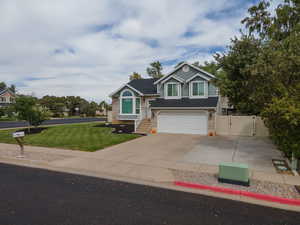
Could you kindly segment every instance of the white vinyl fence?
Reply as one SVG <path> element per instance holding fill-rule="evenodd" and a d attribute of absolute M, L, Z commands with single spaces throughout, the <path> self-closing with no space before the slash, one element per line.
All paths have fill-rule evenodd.
<path fill-rule="evenodd" d="M 108 111 L 107 114 L 107 122 L 111 123 L 112 121 L 112 111 Z"/>
<path fill-rule="evenodd" d="M 216 131 L 217 135 L 228 135 L 249 136 L 269 136 L 268 128 L 265 126 L 261 118 L 256 116 L 223 116 L 217 115 L 216 118 Z"/>

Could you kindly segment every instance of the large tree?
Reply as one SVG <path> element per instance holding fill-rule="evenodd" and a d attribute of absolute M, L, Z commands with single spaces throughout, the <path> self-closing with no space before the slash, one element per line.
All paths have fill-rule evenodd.
<path fill-rule="evenodd" d="M 234 105 L 240 112 L 248 114 L 257 114 L 260 112 L 261 108 L 256 99 L 253 99 L 253 94 L 255 94 L 256 84 L 259 80 L 254 79 L 250 69 L 249 68 L 256 63 L 260 50 L 260 42 L 251 36 L 243 35 L 240 39 L 236 38 L 233 39 L 226 53 L 222 55 L 218 54 L 215 57 L 219 64 L 222 69 L 225 73 L 217 74 L 218 79 L 217 83 L 223 96 L 228 96 L 230 104 Z"/>
<path fill-rule="evenodd" d="M 153 78 L 161 78 L 163 76 L 162 72 L 163 68 L 160 62 L 159 61 L 155 61 L 155 62 L 150 63 L 150 67 L 148 67 L 146 71 L 147 71 L 148 75 Z"/>
<path fill-rule="evenodd" d="M 50 96 L 47 95 L 39 99 L 39 104 L 44 107 L 48 108 L 53 114 L 54 117 L 60 117 L 64 116 L 64 112 L 65 112 L 67 107 L 66 106 L 66 99 L 67 98 L 63 97 Z"/>
<path fill-rule="evenodd" d="M 234 38 L 228 50 L 225 54 L 216 56 L 217 60 L 227 74 L 219 79 L 221 92 L 228 97 L 230 102 L 241 112 L 261 115 L 269 128 L 271 135 L 280 148 L 289 156 L 293 153 L 300 158 L 300 67 L 300 4 L 298 0 L 283 0 L 276 8 L 273 14 L 269 12 L 270 1 L 263 1 L 249 9 L 249 16 L 242 21 L 245 26 L 244 32 L 240 38 Z"/>
<path fill-rule="evenodd" d="M 198 61 L 197 61 L 192 64 L 193 65 L 200 68 L 201 69 L 214 75 L 217 75 L 221 70 L 220 65 L 215 61 L 204 61 L 204 63 L 202 64 Z"/>

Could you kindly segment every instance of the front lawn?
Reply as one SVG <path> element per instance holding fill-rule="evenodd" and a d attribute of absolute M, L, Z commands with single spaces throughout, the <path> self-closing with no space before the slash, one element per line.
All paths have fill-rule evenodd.
<path fill-rule="evenodd" d="M 48 147 L 53 147 L 86 151 L 95 151 L 101 149 L 137 138 L 140 135 L 132 134 L 112 134 L 112 128 L 102 127 L 94 127 L 98 124 L 94 123 L 90 123 L 88 124 L 82 124 L 64 125 L 49 127 L 41 132 L 42 133 L 27 135 L 25 138 L 25 144 L 30 145 Z M 19 129 L 12 129 L 8 130 L 0 130 L 0 142 L 5 143 L 9 143 L 16 144 L 16 141 L 12 137 L 12 133 Z"/>

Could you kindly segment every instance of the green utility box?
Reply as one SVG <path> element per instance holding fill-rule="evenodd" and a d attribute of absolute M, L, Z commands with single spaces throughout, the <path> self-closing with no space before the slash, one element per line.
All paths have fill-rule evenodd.
<path fill-rule="evenodd" d="M 219 166 L 219 176 L 218 178 L 219 182 L 234 184 L 244 185 L 245 186 L 249 186 L 250 183 L 249 178 L 249 169 L 248 165 L 244 164 L 236 163 L 220 163 Z"/>

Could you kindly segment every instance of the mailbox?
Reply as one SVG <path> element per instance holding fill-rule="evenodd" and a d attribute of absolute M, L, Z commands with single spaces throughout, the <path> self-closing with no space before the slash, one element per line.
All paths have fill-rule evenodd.
<path fill-rule="evenodd" d="M 20 155 L 16 157 L 19 158 L 24 158 L 24 152 L 23 137 L 25 136 L 25 132 L 15 132 L 12 134 L 13 138 L 15 138 L 18 143 L 20 147 Z"/>
<path fill-rule="evenodd" d="M 14 132 L 13 134 L 13 138 L 18 138 L 26 136 L 25 135 L 25 133 L 23 132 Z"/>

